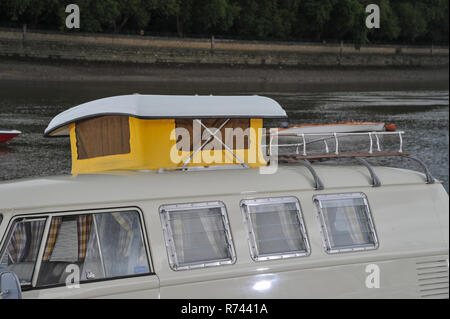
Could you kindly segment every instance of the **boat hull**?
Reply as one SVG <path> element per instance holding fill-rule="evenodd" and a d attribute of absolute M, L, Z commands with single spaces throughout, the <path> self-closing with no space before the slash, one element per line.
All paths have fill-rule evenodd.
<path fill-rule="evenodd" d="M 384 131 L 385 123 L 373 122 L 349 122 L 347 123 L 341 123 L 319 124 L 312 124 L 298 125 L 286 128 L 280 129 L 279 135 L 302 134 L 329 133 L 335 133 L 363 132 Z"/>
<path fill-rule="evenodd" d="M 4 131 L 0 130 L 0 143 L 3 143 L 8 141 L 18 136 L 21 132 L 19 131 Z"/>

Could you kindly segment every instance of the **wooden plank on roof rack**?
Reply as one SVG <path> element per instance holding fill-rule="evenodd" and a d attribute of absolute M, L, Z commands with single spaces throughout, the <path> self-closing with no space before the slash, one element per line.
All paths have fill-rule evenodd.
<path fill-rule="evenodd" d="M 332 153 L 325 154 L 305 155 L 288 155 L 280 154 L 277 156 L 281 158 L 302 159 L 316 159 L 333 158 L 337 158 L 360 157 L 372 157 L 395 156 L 408 156 L 412 153 L 406 152 L 379 152 L 375 153 L 342 153 L 338 154 Z"/>

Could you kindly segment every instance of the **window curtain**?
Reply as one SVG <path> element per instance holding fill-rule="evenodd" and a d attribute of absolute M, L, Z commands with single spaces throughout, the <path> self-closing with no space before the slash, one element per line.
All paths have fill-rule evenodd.
<path fill-rule="evenodd" d="M 62 217 L 53 217 L 52 220 L 50 227 L 47 241 L 44 253 L 43 260 L 44 261 L 49 261 L 50 258 L 53 252 L 56 242 L 62 222 Z"/>
<path fill-rule="evenodd" d="M 172 229 L 174 244 L 176 251 L 176 257 L 178 264 L 181 264 L 185 262 L 184 246 L 183 239 L 184 236 L 182 220 L 179 218 L 175 218 L 170 220 L 170 222 Z"/>
<path fill-rule="evenodd" d="M 367 229 L 365 230 L 363 224 L 362 226 L 359 219 L 360 215 L 360 211 L 359 213 L 360 206 L 344 206 L 343 209 L 343 214 L 351 236 L 353 244 L 364 244 L 368 242 L 367 233 Z"/>
<path fill-rule="evenodd" d="M 8 246 L 8 252 L 10 259 L 13 263 L 16 263 L 22 261 L 24 255 L 27 238 L 25 227 L 25 224 L 22 222 L 18 223 L 17 222 L 15 229 Z"/>
<path fill-rule="evenodd" d="M 120 276 L 132 274 L 148 272 L 148 261 L 146 256 L 141 227 L 140 226 L 139 214 L 135 211 L 130 211 L 126 212 L 108 213 L 96 214 L 94 216 L 97 226 L 99 239 L 105 271 L 105 275 L 108 277 Z"/>
<path fill-rule="evenodd" d="M 116 116 L 110 115 L 90 119 L 82 121 L 76 123 L 75 130 L 77 143 L 78 159 L 85 159 L 103 156 L 130 153 L 130 139 L 129 116 Z"/>
<path fill-rule="evenodd" d="M 255 244 L 258 250 L 259 255 L 274 253 L 279 253 L 295 251 L 303 251 L 305 248 L 304 238 L 301 230 L 297 207 L 294 203 L 282 203 L 278 204 L 264 204 L 246 207 L 252 221 L 253 233 L 255 237 Z"/>
<path fill-rule="evenodd" d="M 221 213 L 214 213 L 214 210 L 208 210 L 207 214 L 200 214 L 199 218 L 205 232 L 208 240 L 215 253 L 218 258 L 224 258 L 229 257 L 227 248 L 226 241 L 224 243 L 225 234 L 224 225 Z"/>
<path fill-rule="evenodd" d="M 24 262 L 33 262 L 36 258 L 39 249 L 40 239 L 42 235 L 45 225 L 45 221 L 31 221 L 27 222 L 21 222 L 17 223 L 7 248 L 10 259 L 13 263 Z"/>
<path fill-rule="evenodd" d="M 301 233 L 300 224 L 298 219 L 297 210 L 295 204 L 289 203 L 290 204 L 285 203 L 282 210 L 277 214 L 279 214 L 281 229 L 285 237 L 288 246 L 290 251 L 296 251 L 304 249 L 303 237 Z"/>
<path fill-rule="evenodd" d="M 86 256 L 87 247 L 89 240 L 89 239 L 91 232 L 93 219 L 92 215 L 83 215 L 77 217 L 77 225 L 78 247 L 78 260 L 83 262 Z"/>
<path fill-rule="evenodd" d="M 329 233 L 329 240 L 331 247 L 341 246 L 345 241 L 349 242 L 344 245 L 357 245 L 370 243 L 370 240 L 365 207 L 364 209 L 364 204 L 359 202 L 359 199 L 344 199 L 342 200 L 331 200 L 322 202 L 323 214 Z M 348 239 L 340 244 L 337 241 L 337 237 L 338 233 L 344 234 Z"/>
<path fill-rule="evenodd" d="M 118 213 L 112 213 L 112 215 L 115 220 L 121 227 L 121 229 L 118 234 L 119 240 L 118 239 L 119 246 L 118 248 L 120 253 L 124 256 L 128 256 L 129 251 L 129 247 L 133 236 L 133 221 L 128 214 Z"/>
<path fill-rule="evenodd" d="M 325 208 L 325 204 L 323 204 L 323 209 L 322 207 L 323 212 L 323 216 L 325 224 L 326 229 L 327 227 L 328 235 L 328 239 L 330 247 L 336 247 L 336 245 L 334 237 L 335 233 L 334 228 L 335 230 L 335 225 L 337 210 L 336 208 L 326 207 Z"/>
<path fill-rule="evenodd" d="M 217 260 L 230 258 L 229 248 L 229 244 L 226 237 L 225 227 L 222 215 L 221 208 L 208 208 L 204 209 L 169 212 L 169 221 L 175 248 L 175 256 L 177 265 L 213 260 Z"/>
<path fill-rule="evenodd" d="M 41 241 L 40 241 L 45 226 L 45 222 L 43 221 L 34 221 L 28 223 L 30 228 L 31 234 L 28 252 L 25 261 L 30 262 L 32 262 L 36 260 L 39 249 L 39 248 Z"/>

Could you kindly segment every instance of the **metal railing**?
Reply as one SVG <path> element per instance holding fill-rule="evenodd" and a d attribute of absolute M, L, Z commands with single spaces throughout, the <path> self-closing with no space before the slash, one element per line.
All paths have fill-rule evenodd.
<path fill-rule="evenodd" d="M 410 154 L 403 151 L 403 137 L 404 131 L 399 131 L 395 132 L 365 132 L 343 133 L 312 133 L 290 134 L 273 134 L 269 135 L 269 144 L 261 146 L 267 148 L 267 155 L 271 157 L 273 147 L 281 148 L 290 147 L 296 147 L 296 155 L 300 155 L 300 147 L 302 148 L 301 157 L 312 159 L 317 158 L 358 156 L 358 154 L 366 156 L 382 156 L 389 155 L 391 156 L 396 154 L 401 155 L 408 155 Z M 355 153 L 341 152 L 339 148 L 340 142 L 339 137 L 362 137 L 367 135 L 368 139 L 368 148 L 367 152 Z M 397 152 L 383 152 L 381 147 L 380 136 L 398 136 L 399 139 Z M 308 154 L 307 149 L 308 144 L 316 143 L 322 141 L 324 144 L 324 152 L 317 154 Z M 272 144 L 276 136 L 278 140 L 289 138 L 298 139 L 297 143 Z M 330 152 L 330 148 L 327 141 L 333 140 L 335 145 L 334 152 Z M 314 139 L 308 140 L 307 138 L 311 137 Z M 374 152 L 374 145 L 375 144 L 376 149 Z"/>

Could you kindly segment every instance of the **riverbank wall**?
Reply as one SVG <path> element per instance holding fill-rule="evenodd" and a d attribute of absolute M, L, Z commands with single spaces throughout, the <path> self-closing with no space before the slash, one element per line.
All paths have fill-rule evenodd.
<path fill-rule="evenodd" d="M 56 60 L 68 60 L 98 62 L 115 62 L 149 64 L 234 65 L 251 66 L 312 67 L 348 66 L 353 67 L 397 67 L 401 66 L 428 67 L 448 66 L 449 56 L 448 47 L 383 45 L 364 46 L 357 50 L 350 44 L 336 44 L 260 42 L 217 39 L 167 38 L 160 37 L 92 34 L 53 32 L 31 30 L 27 31 L 16 29 L 0 29 L 0 57 L 33 58 Z"/>

